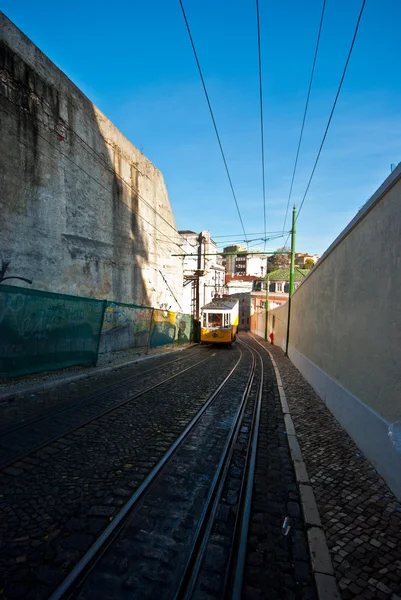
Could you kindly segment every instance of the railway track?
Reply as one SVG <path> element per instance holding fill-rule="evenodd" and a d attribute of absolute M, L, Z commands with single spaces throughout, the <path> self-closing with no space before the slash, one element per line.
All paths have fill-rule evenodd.
<path fill-rule="evenodd" d="M 45 417 L 58 414 L 69 408 L 76 407 L 100 395 L 106 394 L 122 388 L 122 384 L 128 385 L 140 377 L 149 373 L 169 367 L 175 364 L 190 360 L 194 357 L 198 356 L 210 348 L 203 346 L 195 349 L 191 349 L 190 353 L 147 368 L 141 369 L 141 363 L 132 363 L 135 368 L 135 372 L 125 377 L 119 378 L 115 382 L 105 384 L 101 383 L 97 385 L 95 378 L 91 384 L 90 391 L 80 394 L 78 399 L 73 400 L 69 399 L 57 402 L 57 406 L 52 406 L 40 409 L 36 407 L 32 410 L 32 414 L 22 420 L 17 417 L 11 418 L 9 424 L 0 425 L 0 437 L 9 433 L 22 429 L 39 421 Z M 164 356 L 158 356 L 153 359 L 156 361 L 160 360 Z M 125 369 L 133 368 L 128 366 Z M 51 395 L 51 391 L 46 393 Z"/>
<path fill-rule="evenodd" d="M 49 599 L 58 600 L 63 598 L 124 600 L 128 598 L 204 598 L 206 594 L 219 598 L 227 597 L 240 598 L 241 594 L 256 455 L 263 382 L 263 362 L 258 351 L 240 341 L 240 356 L 233 368 L 105 530 Z"/>
<path fill-rule="evenodd" d="M 96 389 L 82 395 L 74 401 L 66 402 L 35 417 L 19 423 L 0 429 L 0 471 L 16 462 L 24 459 L 32 453 L 37 451 L 60 438 L 117 409 L 122 407 L 158 387 L 203 363 L 214 355 L 211 348 L 202 348 L 199 352 L 144 370 L 119 380 L 106 386 L 101 386 Z M 157 383 L 149 384 L 154 377 L 155 370 L 159 376 Z M 136 389 L 131 387 L 140 377 L 141 379 Z M 167 377 L 162 374 L 165 369 L 170 373 Z M 183 369 L 178 368 L 183 361 L 185 365 Z"/>

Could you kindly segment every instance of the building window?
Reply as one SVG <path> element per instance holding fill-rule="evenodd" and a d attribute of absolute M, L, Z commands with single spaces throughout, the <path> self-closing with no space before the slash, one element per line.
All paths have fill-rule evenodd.
<path fill-rule="evenodd" d="M 278 292 L 282 292 L 283 290 L 283 284 L 280 282 L 276 284 L 276 291 Z"/>
<path fill-rule="evenodd" d="M 249 326 L 249 317 L 247 317 L 247 323 Z"/>
<path fill-rule="evenodd" d="M 244 318 L 242 318 L 242 326 L 244 323 Z"/>

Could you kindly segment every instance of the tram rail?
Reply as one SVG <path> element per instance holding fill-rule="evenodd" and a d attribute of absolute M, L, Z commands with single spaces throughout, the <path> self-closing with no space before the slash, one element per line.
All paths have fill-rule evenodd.
<path fill-rule="evenodd" d="M 106 529 L 52 595 L 49 600 L 72 598 L 83 600 L 95 597 L 102 590 L 102 598 L 131 598 L 134 589 L 136 598 L 147 597 L 150 584 L 152 597 L 169 598 L 193 598 L 208 551 L 218 511 L 236 468 L 235 479 L 240 481 L 236 516 L 230 537 L 230 550 L 224 570 L 224 593 L 239 599 L 241 591 L 257 444 L 263 380 L 263 362 L 258 351 L 243 342 L 239 342 L 240 357 L 229 373 Z M 119 577 L 115 576 L 116 562 L 123 554 L 124 558 L 119 567 Z M 154 567 L 155 558 L 160 557 L 160 565 Z M 143 583 L 143 572 L 148 585 Z"/>
<path fill-rule="evenodd" d="M 47 412 L 34 419 L 30 419 L 10 428 L 1 430 L 0 465 L 0 471 L 65 436 L 148 393 L 169 381 L 198 366 L 212 357 L 214 352 L 203 349 L 194 356 L 207 354 L 207 356 L 152 385 L 127 397 L 116 401 L 110 399 L 110 394 L 116 393 L 120 395 L 127 391 L 127 387 L 139 377 L 154 371 L 162 371 L 164 367 L 171 368 L 172 364 L 193 359 L 194 355 L 177 359 L 132 375 L 109 385 L 83 395 L 77 401 Z M 84 404 L 85 414 L 80 415 L 75 412 L 76 408 Z"/>
<path fill-rule="evenodd" d="M 55 410 L 49 409 L 44 409 L 38 412 L 32 417 L 21 420 L 15 419 L 10 425 L 0 426 L 0 436 L 17 431 L 44 419 L 45 417 L 53 416 L 71 408 L 76 407 L 94 398 L 98 399 L 100 395 L 105 395 L 112 391 L 117 390 L 124 384 L 130 383 L 142 376 L 154 371 L 161 370 L 165 367 L 187 360 L 199 355 L 207 349 L 212 349 L 206 346 L 200 346 L 198 352 L 192 351 L 190 355 L 182 356 L 163 363 L 131 374 L 106 385 L 102 384 L 91 386 L 91 390 L 80 395 L 78 400 L 74 402 L 68 400 L 57 403 Z M 137 366 L 136 362 L 131 366 Z M 157 355 L 156 359 L 161 358 Z"/>

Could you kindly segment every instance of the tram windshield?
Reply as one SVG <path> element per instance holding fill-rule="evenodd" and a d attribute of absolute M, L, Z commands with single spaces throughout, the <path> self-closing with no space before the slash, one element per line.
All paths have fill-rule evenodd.
<path fill-rule="evenodd" d="M 208 323 L 209 327 L 221 327 L 223 323 L 223 315 L 220 313 L 209 313 L 208 316 Z"/>
<path fill-rule="evenodd" d="M 225 328 L 230 327 L 230 313 L 203 313 L 203 318 L 202 323 L 203 327 L 215 328 L 219 327 L 223 327 Z"/>

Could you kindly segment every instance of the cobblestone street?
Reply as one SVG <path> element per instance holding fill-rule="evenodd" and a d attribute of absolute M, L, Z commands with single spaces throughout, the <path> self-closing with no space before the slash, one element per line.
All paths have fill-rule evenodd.
<path fill-rule="evenodd" d="M 241 336 L 245 344 L 238 342 L 233 348 L 195 347 L 177 356 L 160 357 L 88 380 L 75 381 L 31 396 L 22 394 L 3 404 L 3 439 L 11 436 L 17 452 L 23 448 L 24 456 L 4 468 L 1 474 L 0 558 L 2 574 L 2 594 L 5 599 L 46 599 L 112 521 L 165 452 L 242 355 L 249 361 L 250 349 L 258 356 L 256 343 L 246 336 Z M 270 359 L 263 351 L 260 355 L 264 370 L 260 424 L 252 505 L 244 572 L 243 597 L 248 599 L 313 600 L 317 599 L 308 553 L 306 535 L 294 471 L 288 447 L 280 398 Z M 194 598 L 218 598 L 224 579 L 219 574 L 223 557 L 228 557 L 232 526 L 236 523 L 239 507 L 238 478 L 246 456 L 246 446 L 238 441 L 235 447 L 235 466 L 220 502 L 207 559 Z M 139 554 L 146 563 L 147 578 L 137 586 L 144 593 L 154 588 L 158 579 L 155 560 L 161 550 L 150 550 L 146 545 Z M 163 527 L 163 539 L 167 540 L 167 530 L 172 526 L 174 536 L 176 517 L 165 520 L 136 516 L 137 524 L 153 523 L 152 528 Z M 168 493 L 181 506 L 186 496 L 180 474 L 181 501 L 176 489 Z M 102 597 L 103 586 L 96 580 L 87 597 Z M 286 537 L 282 533 L 282 523 L 287 516 L 291 516 L 291 531 Z M 242 384 L 232 381 L 228 399 L 241 392 Z M 3 458 L 9 459 L 11 450 L 3 444 Z M 40 435 L 44 440 L 42 449 L 34 449 Z M 128 582 L 139 581 L 136 567 Z M 128 564 L 122 555 L 120 542 L 119 565 Z M 197 469 L 208 462 L 196 460 Z M 147 393 L 150 383 L 158 385 Z M 126 566 L 120 573 L 126 579 Z M 139 545 L 132 556 L 138 556 Z M 161 487 L 155 499 L 163 493 Z"/>
<path fill-rule="evenodd" d="M 266 343 L 263 339 L 255 336 L 272 354 L 278 366 L 303 456 L 317 502 L 320 516 L 327 540 L 342 598 L 346 600 L 398 600 L 401 596 L 401 505 L 378 474 L 299 372 L 285 356 L 281 349 Z"/>
<path fill-rule="evenodd" d="M 225 402 L 241 391 L 252 351 L 263 364 L 262 398 L 254 481 L 241 596 L 247 600 L 335 600 L 333 592 L 327 595 L 315 589 L 316 557 L 311 561 L 310 521 L 305 519 L 305 506 L 294 461 L 288 418 L 290 413 L 318 508 L 342 600 L 398 600 L 401 596 L 401 507 L 388 488 L 281 350 L 258 337 L 241 334 L 234 348 L 195 347 L 177 355 L 162 356 L 109 373 L 44 390 L 34 396 L 21 394 L 3 404 L 3 469 L 0 474 L 1 491 L 0 552 L 2 598 L 46 600 L 115 517 L 209 397 L 242 357 L 245 371 L 228 385 Z M 169 555 L 171 564 L 178 564 L 168 541 L 170 527 L 175 540 L 183 540 L 177 528 L 178 516 L 190 491 L 184 492 L 184 460 L 175 459 L 180 475 L 168 475 L 169 497 L 178 504 L 160 517 L 137 513 L 133 523 L 138 527 L 163 528 L 162 545 L 151 550 L 142 533 L 131 552 L 132 576 L 120 541 L 118 563 L 111 554 L 106 563 L 121 570 L 116 572 L 145 596 L 162 584 L 161 574 L 171 582 L 168 560 L 161 570 L 155 566 L 160 557 Z M 219 505 L 204 566 L 193 597 L 218 600 L 225 585 L 221 572 L 227 558 L 240 505 L 240 473 L 248 450 L 240 440 L 235 445 L 234 466 Z M 102 597 L 103 584 L 95 577 L 82 597 Z M 163 485 L 159 485 L 148 503 L 151 508 L 163 497 Z M 194 469 L 204 469 L 209 461 L 195 459 Z M 148 575 L 141 580 L 133 556 Z M 183 521 L 187 532 L 189 523 L 197 522 L 188 514 Z M 251 404 L 247 424 L 242 427 L 242 437 L 249 430 Z M 219 437 L 209 440 L 209 457 Z M 14 462 L 12 451 L 24 455 Z M 290 524 L 288 531 L 282 529 L 286 517 Z M 227 416 L 222 416 L 222 427 L 227 428 Z M 289 407 L 283 404 L 281 384 Z M 275 357 L 273 363 L 261 345 Z M 43 447 L 37 448 L 38 438 L 43 438 Z"/>
<path fill-rule="evenodd" d="M 1 474 L 0 558 L 3 595 L 7 598 L 47 598 L 50 592 L 105 527 L 152 468 L 230 369 L 238 357 L 238 351 L 220 352 L 219 360 L 210 367 L 205 381 L 203 363 L 181 375 L 179 381 L 172 379 L 153 391 L 151 396 L 145 395 L 62 437 L 7 468 Z M 66 386 L 67 392 L 61 387 L 57 387 L 53 394 L 43 393 L 40 410 L 53 410 L 57 402 L 75 402 L 80 393 L 88 393 L 88 386 L 100 383 L 86 380 Z M 182 368 L 197 361 L 190 351 Z M 143 364 L 131 367 L 131 376 L 138 367 L 145 369 Z M 32 404 L 26 414 L 32 417 Z M 168 375 L 174 372 L 169 364 Z M 107 375 L 107 382 L 111 384 L 111 376 Z M 18 420 L 23 418 L 17 410 Z M 171 357 L 165 357 L 167 363 Z"/>

